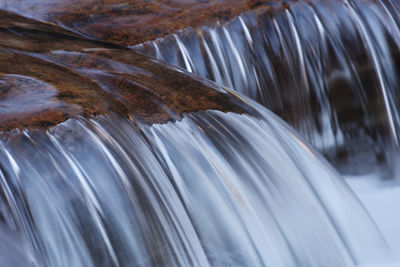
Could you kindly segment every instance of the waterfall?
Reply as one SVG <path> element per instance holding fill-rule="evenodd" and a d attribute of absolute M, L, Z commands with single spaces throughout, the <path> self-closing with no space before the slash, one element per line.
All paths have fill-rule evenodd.
<path fill-rule="evenodd" d="M 297 0 L 281 4 L 271 0 L 227 23 L 181 31 L 160 39 L 129 47 L 105 42 L 116 38 L 94 40 L 89 31 L 83 34 L 76 20 L 83 18 L 86 31 L 96 21 L 112 32 L 99 15 L 93 21 L 79 14 L 65 17 L 67 24 L 49 18 L 63 15 L 64 3 L 47 0 L 45 4 L 56 9 L 44 9 L 35 16 L 31 1 L 22 0 L 20 6 L 0 0 L 0 152 L 0 266 L 31 267 L 230 266 L 307 267 L 388 266 L 393 259 L 393 244 L 400 247 L 390 233 L 383 225 L 395 226 L 396 216 L 378 213 L 392 199 L 397 200 L 400 190 L 394 179 L 387 197 L 374 202 L 364 183 L 353 177 L 343 178 L 320 153 L 324 154 L 343 174 L 366 172 L 383 162 L 395 167 L 399 140 L 400 5 L 396 0 L 375 1 L 371 0 Z M 112 6 L 105 5 L 99 12 L 112 12 L 113 16 L 124 10 L 123 19 L 114 21 L 129 21 L 130 6 L 106 0 Z M 88 1 L 91 11 L 96 12 L 96 1 Z"/>
<path fill-rule="evenodd" d="M 294 132 L 274 115 L 255 103 L 250 102 L 257 110 L 257 116 L 209 111 L 190 114 L 180 121 L 151 126 L 135 125 L 132 121 L 108 115 L 89 120 L 82 118 L 68 120 L 45 133 L 38 131 L 15 131 L 2 134 L 0 140 L 1 222 L 5 240 L 12 234 L 19 237 L 11 239 L 19 253 L 33 266 L 283 266 L 351 266 L 385 257 L 386 246 L 378 230 L 355 196 L 337 173 Z M 2 257 L 11 252 L 4 250 Z"/>
<path fill-rule="evenodd" d="M 338 0 L 330 1 L 318 0 L 316 1 L 290 1 L 282 5 L 274 3 L 263 9 L 245 13 L 234 20 L 226 24 L 196 29 L 187 29 L 177 34 L 135 46 L 135 50 L 152 56 L 176 66 L 183 68 L 248 96 L 267 107 L 294 126 L 303 136 L 335 163 L 355 152 L 368 150 L 379 161 L 386 157 L 390 161 L 399 141 L 399 89 L 400 29 L 400 7 L 397 1 L 391 0 L 383 1 L 355 0 L 344 1 Z"/>

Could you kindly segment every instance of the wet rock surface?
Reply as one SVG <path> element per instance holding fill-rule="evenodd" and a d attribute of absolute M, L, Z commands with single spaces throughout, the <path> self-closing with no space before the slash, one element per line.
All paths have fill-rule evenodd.
<path fill-rule="evenodd" d="M 142 123 L 161 123 L 171 120 L 180 119 L 183 113 L 208 109 L 214 109 L 241 113 L 246 111 L 247 107 L 241 100 L 209 83 L 187 75 L 181 71 L 161 64 L 146 56 L 140 55 L 125 48 L 85 39 L 57 26 L 36 21 L 3 11 L 0 11 L 0 131 L 8 131 L 16 128 L 45 129 L 73 117 L 80 116 L 87 117 L 110 113 L 116 113 Z"/>
<path fill-rule="evenodd" d="M 69 1 L 53 0 L 0 0 L 0 9 L 16 12 L 25 16 L 54 23 L 100 40 L 111 42 L 123 45 L 132 45 L 155 39 L 177 31 L 184 28 L 214 24 L 218 21 L 228 21 L 243 12 L 261 7 L 266 8 L 265 4 L 272 4 L 279 1 L 267 0 L 238 0 L 234 1 L 222 0 L 169 0 L 147 1 L 121 0 L 73 0 Z"/>

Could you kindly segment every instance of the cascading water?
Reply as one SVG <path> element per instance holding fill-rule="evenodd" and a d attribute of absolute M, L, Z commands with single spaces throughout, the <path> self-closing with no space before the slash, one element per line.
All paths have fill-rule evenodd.
<path fill-rule="evenodd" d="M 133 48 L 239 91 L 234 97 L 207 81 L 134 53 L 126 48 L 94 41 L 55 26 L 1 11 L 0 30 L 0 60 L 3 64 L 0 71 L 0 123 L 0 150 L 0 266 L 96 267 L 101 266 L 305 266 L 388 266 L 391 259 L 390 249 L 374 222 L 348 185 L 325 160 L 288 126 L 262 106 L 247 98 L 244 94 L 268 107 L 293 125 L 319 149 L 332 158 L 372 144 L 373 156 L 379 158 L 387 149 L 398 145 L 398 67 L 400 40 L 400 5 L 395 1 L 321 1 L 294 1 L 292 5 L 271 3 L 254 11 L 242 15 L 226 25 L 181 33 Z M 387 216 L 376 216 L 376 208 L 367 205 L 381 226 L 389 220 Z M 17 130 L 18 121 L 31 127 L 46 126 L 41 130 Z M 111 9 L 125 8 L 113 0 Z M 357 180 L 349 183 L 359 192 Z M 10 3 L 11 10 L 18 12 L 18 7 Z M 362 195 L 362 200 L 368 204 L 369 198 Z M 7 0 L 0 7 L 7 9 Z"/>
<path fill-rule="evenodd" d="M 257 107 L 260 113 L 258 117 L 213 111 L 189 114 L 182 121 L 152 126 L 137 126 L 130 121 L 107 116 L 88 121 L 84 119 L 72 119 L 51 129 L 48 133 L 25 131 L 16 131 L 2 135 L 0 145 L 2 230 L 13 247 L 21 250 L 2 250 L 2 258 L 19 253 L 33 266 L 299 266 L 351 266 L 385 257 L 386 249 L 385 243 L 369 217 L 353 194 L 339 176 L 292 131 L 264 108 Z M 19 266 L 11 258 L 7 266 Z M 22 262 L 22 256 L 15 255 L 18 260 Z"/>
<path fill-rule="evenodd" d="M 229 23 L 214 27 L 206 27 L 196 30 L 189 30 L 160 39 L 135 46 L 134 49 L 180 67 L 247 95 L 272 110 L 291 124 L 316 147 L 336 163 L 343 157 L 356 151 L 368 149 L 378 162 L 385 156 L 391 160 L 395 151 L 388 152 L 398 145 L 399 123 L 399 67 L 397 63 L 400 58 L 400 10 L 398 1 L 323 1 L 293 1 L 290 5 L 273 3 L 265 9 L 246 13 Z"/>

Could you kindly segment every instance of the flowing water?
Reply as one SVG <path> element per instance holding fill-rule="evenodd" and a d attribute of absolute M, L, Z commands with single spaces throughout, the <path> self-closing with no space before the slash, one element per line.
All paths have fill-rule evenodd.
<path fill-rule="evenodd" d="M 368 152 L 361 165 L 374 165 L 383 160 L 394 166 L 399 132 L 398 106 L 400 29 L 400 5 L 396 0 L 376 1 L 322 1 L 297 1 L 289 6 L 271 5 L 265 12 L 255 11 L 244 14 L 228 24 L 194 30 L 189 30 L 133 48 L 235 90 L 254 112 L 248 114 L 226 113 L 214 110 L 187 113 L 179 120 L 162 124 L 147 125 L 122 118 L 116 114 L 70 119 L 46 131 L 20 130 L 0 133 L 0 266 L 96 267 L 101 266 L 275 266 L 287 267 L 388 266 L 393 254 L 399 251 L 397 217 L 380 211 L 386 208 L 394 211 L 398 193 L 396 181 L 385 182 L 384 194 L 379 193 L 373 181 L 352 177 L 343 179 L 308 142 L 324 153 L 336 164 L 349 155 L 358 159 L 356 151 Z M 285 119 L 308 140 L 300 136 L 265 106 Z M 360 202 L 353 190 L 362 198 Z"/>
<path fill-rule="evenodd" d="M 20 254 L 33 266 L 298 266 L 349 266 L 381 259 L 387 251 L 385 242 L 369 216 L 340 176 L 303 142 L 292 130 L 264 108 L 259 107 L 260 117 L 213 111 L 190 114 L 181 121 L 162 125 L 136 126 L 130 121 L 106 116 L 88 121 L 84 119 L 70 120 L 45 133 L 40 132 L 18 131 L 3 135 L 0 141 L 2 230 L 6 233 L 2 238 L 11 243 L 10 249 L 2 250 L 2 257 L 14 257 L 22 261 Z"/>
<path fill-rule="evenodd" d="M 184 31 L 165 38 L 138 45 L 134 49 L 219 83 L 248 96 L 267 107 L 294 126 L 308 141 L 329 157 L 334 165 L 342 159 L 348 160 L 348 156 L 367 151 L 372 157 L 369 161 L 391 161 L 399 141 L 399 99 L 400 21 L 400 9 L 399 2 L 395 0 L 375 1 L 364 0 L 358 1 L 319 1 L 295 1 L 289 5 L 273 5 L 266 11 L 256 11 L 245 13 L 230 23 L 218 26 Z M 355 169 L 352 161 L 350 172 Z"/>

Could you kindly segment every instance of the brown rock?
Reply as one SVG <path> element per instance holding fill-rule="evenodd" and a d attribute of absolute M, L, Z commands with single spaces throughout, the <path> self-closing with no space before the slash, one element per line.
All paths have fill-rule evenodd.
<path fill-rule="evenodd" d="M 143 123 L 160 123 L 181 118 L 182 113 L 210 109 L 243 113 L 248 108 L 242 101 L 232 95 L 218 89 L 213 85 L 189 76 L 184 73 L 158 63 L 152 59 L 135 53 L 128 49 L 85 39 L 54 25 L 39 22 L 2 11 L 0 11 L 0 131 L 7 131 L 16 128 L 33 128 L 44 129 L 79 115 L 87 117 L 113 112 Z"/>
<path fill-rule="evenodd" d="M 123 45 L 133 45 L 158 38 L 189 26 L 194 27 L 212 24 L 218 21 L 228 21 L 241 13 L 281 1 L 271 0 L 161 0 L 154 1 L 120 0 L 6 0 L 0 0 L 0 9 L 12 11 L 24 16 L 55 23 L 64 27 L 95 38 L 101 40 Z"/>

